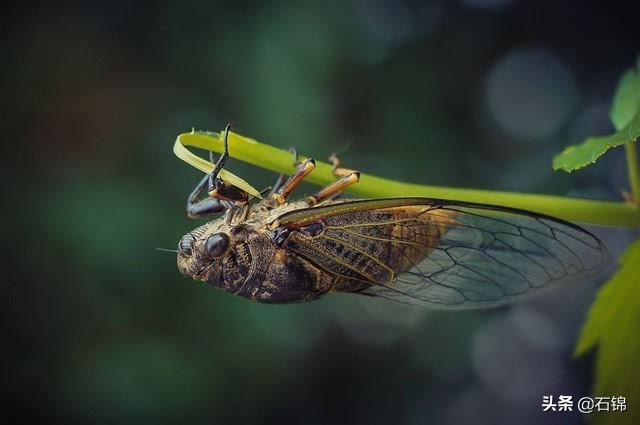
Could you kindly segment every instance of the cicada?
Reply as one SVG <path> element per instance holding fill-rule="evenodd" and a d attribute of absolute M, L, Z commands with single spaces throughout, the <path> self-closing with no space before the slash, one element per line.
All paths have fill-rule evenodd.
<path fill-rule="evenodd" d="M 418 197 L 385 199 L 342 199 L 338 196 L 345 187 L 360 180 L 358 172 L 334 166 L 337 181 L 313 195 L 298 201 L 289 201 L 290 192 L 316 167 L 313 158 L 298 163 L 295 173 L 287 178 L 281 176 L 268 195 L 258 202 L 250 202 L 248 194 L 216 177 L 228 158 L 228 126 L 225 132 L 225 151 L 216 163 L 212 172 L 203 179 L 189 197 L 186 210 L 191 218 L 219 214 L 224 215 L 187 233 L 178 243 L 177 263 L 180 272 L 187 277 L 206 282 L 227 292 L 262 303 L 287 303 L 312 301 L 330 293 L 347 293 L 381 297 L 400 302 L 436 308 L 460 309 L 498 306 L 531 297 L 551 289 L 582 281 L 602 270 L 608 263 L 607 249 L 597 237 L 577 225 L 545 215 L 506 207 Z M 199 198 L 206 188 L 208 196 Z"/>

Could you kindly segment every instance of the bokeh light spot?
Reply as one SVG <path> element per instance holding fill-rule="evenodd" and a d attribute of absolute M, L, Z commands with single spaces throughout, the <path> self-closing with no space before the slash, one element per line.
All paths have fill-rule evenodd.
<path fill-rule="evenodd" d="M 511 52 L 497 63 L 489 74 L 486 85 L 486 100 L 489 113 L 501 129 L 521 141 L 538 141 L 552 136 L 568 121 L 578 102 L 579 92 L 577 84 L 570 70 L 563 62 L 546 50 L 539 48 L 529 48 Z"/>

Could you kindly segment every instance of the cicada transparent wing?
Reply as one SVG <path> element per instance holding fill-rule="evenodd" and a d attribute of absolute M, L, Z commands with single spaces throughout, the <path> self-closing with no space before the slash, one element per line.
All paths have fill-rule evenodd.
<path fill-rule="evenodd" d="M 279 217 L 275 225 L 290 232 L 284 246 L 338 277 L 343 284 L 338 290 L 384 297 L 403 302 L 437 308 L 459 309 L 491 307 L 534 296 L 544 291 L 582 281 L 604 269 L 610 260 L 606 248 L 595 236 L 578 226 L 551 217 L 515 209 L 487 205 L 421 198 L 398 198 L 400 199 L 357 200 L 292 211 Z"/>

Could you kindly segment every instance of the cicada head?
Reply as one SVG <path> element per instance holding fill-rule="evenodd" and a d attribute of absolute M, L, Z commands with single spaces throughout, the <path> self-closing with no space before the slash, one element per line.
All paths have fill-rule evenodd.
<path fill-rule="evenodd" d="M 184 235 L 180 240 L 178 245 L 177 264 L 181 273 L 189 278 L 204 281 L 229 292 L 236 293 L 248 277 L 252 261 L 252 256 L 249 248 L 248 237 L 249 230 L 242 226 L 230 226 L 221 219 L 206 224 Z"/>

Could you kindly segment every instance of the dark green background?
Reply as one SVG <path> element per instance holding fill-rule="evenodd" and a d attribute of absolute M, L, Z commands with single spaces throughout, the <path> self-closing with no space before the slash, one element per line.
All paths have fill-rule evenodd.
<path fill-rule="evenodd" d="M 2 15 L 3 161 L 0 184 L 3 189 L 4 321 L 4 414 L 13 420 L 52 423 L 302 423 L 319 424 L 580 423 L 577 414 L 541 414 L 542 395 L 586 395 L 591 381 L 591 360 L 571 361 L 572 345 L 600 279 L 514 308 L 485 312 L 433 313 L 341 295 L 304 305 L 263 307 L 180 277 L 174 255 L 156 251 L 155 247 L 174 248 L 181 235 L 198 224 L 185 217 L 184 200 L 201 175 L 172 155 L 174 136 L 191 129 L 218 130 L 231 120 L 239 133 L 285 148 L 295 146 L 304 154 L 322 158 L 349 145 L 342 155 L 346 165 L 385 177 L 422 183 L 617 199 L 626 184 L 623 150 L 612 150 L 597 166 L 569 175 L 551 173 L 551 155 L 588 135 L 609 133 L 608 106 L 618 78 L 634 61 L 640 47 L 638 10 L 622 2 L 529 2 L 513 0 L 421 1 L 361 0 L 350 2 L 90 2 L 10 5 Z M 277 176 L 232 160 L 228 168 L 261 189 Z M 616 255 L 633 237 L 620 229 L 593 228 Z"/>

